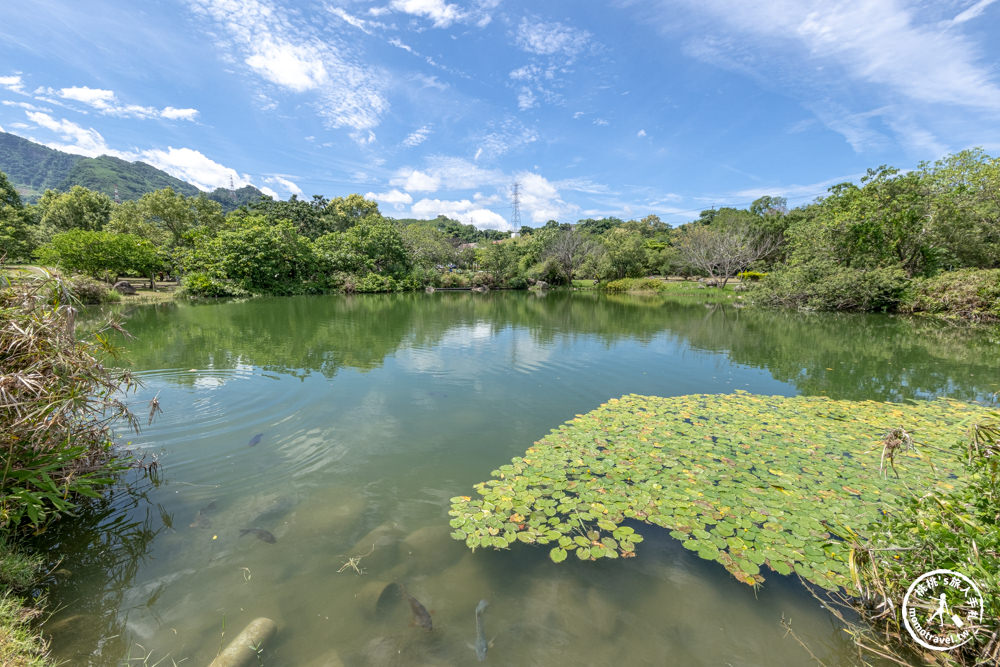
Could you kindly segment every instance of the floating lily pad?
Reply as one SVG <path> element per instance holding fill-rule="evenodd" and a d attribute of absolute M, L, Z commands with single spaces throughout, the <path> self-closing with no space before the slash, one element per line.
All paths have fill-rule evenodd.
<path fill-rule="evenodd" d="M 825 589 L 849 586 L 846 553 L 833 535 L 846 527 L 861 529 L 901 502 L 906 487 L 932 488 L 963 467 L 935 453 L 935 469 L 920 455 L 921 446 L 947 444 L 959 436 L 962 423 L 985 414 L 986 408 L 947 400 L 908 404 L 836 401 L 821 397 L 772 397 L 738 393 L 730 395 L 695 395 L 664 398 L 627 395 L 571 420 L 475 486 L 477 496 L 452 497 L 452 537 L 475 547 L 507 548 L 512 542 L 554 544 L 549 557 L 560 563 L 574 549 L 579 559 L 632 557 L 642 538 L 626 520 L 660 526 L 703 558 L 719 562 L 740 581 L 753 585 L 763 582 L 762 566 L 786 575 L 795 572 Z M 880 474 L 883 435 L 893 427 L 903 427 L 913 436 L 916 452 L 896 452 L 895 466 L 900 476 Z"/>

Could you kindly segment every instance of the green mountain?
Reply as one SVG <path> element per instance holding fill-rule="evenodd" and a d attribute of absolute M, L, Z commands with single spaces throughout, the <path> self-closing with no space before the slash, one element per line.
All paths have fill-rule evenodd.
<path fill-rule="evenodd" d="M 119 158 L 104 155 L 96 158 L 83 158 L 78 161 L 63 180 L 54 189 L 62 191 L 69 190 L 72 186 L 79 185 L 113 197 L 116 186 L 121 200 L 136 200 L 145 193 L 170 187 L 187 196 L 195 196 L 201 191 L 196 187 L 143 162 L 128 162 Z"/>
<path fill-rule="evenodd" d="M 113 197 L 116 186 L 121 200 L 136 200 L 146 193 L 169 187 L 187 196 L 195 196 L 202 192 L 195 186 L 141 161 L 131 162 L 109 156 L 90 158 L 71 154 L 49 148 L 12 134 L 0 132 L 0 171 L 4 172 L 26 202 L 34 201 L 47 189 L 66 191 L 77 184 Z M 235 190 L 220 188 L 205 194 L 207 198 L 220 203 L 226 212 L 259 199 L 263 194 L 254 186 L 246 186 Z"/>
<path fill-rule="evenodd" d="M 4 172 L 23 198 L 30 199 L 38 196 L 47 189 L 56 189 L 69 175 L 77 163 L 85 158 L 49 148 L 12 134 L 0 132 L 0 171 Z"/>

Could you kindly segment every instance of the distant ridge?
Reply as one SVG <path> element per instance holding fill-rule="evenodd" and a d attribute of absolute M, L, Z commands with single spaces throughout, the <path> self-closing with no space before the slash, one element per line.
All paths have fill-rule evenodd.
<path fill-rule="evenodd" d="M 90 158 L 55 150 L 10 133 L 0 132 L 0 169 L 27 202 L 35 200 L 47 189 L 67 191 L 76 184 L 113 197 L 116 185 L 121 200 L 135 200 L 147 193 L 169 187 L 187 196 L 194 196 L 203 192 L 195 186 L 141 161 L 131 162 L 107 155 Z M 226 212 L 259 199 L 264 193 L 250 185 L 234 190 L 220 188 L 205 194 L 207 198 L 220 203 Z"/>

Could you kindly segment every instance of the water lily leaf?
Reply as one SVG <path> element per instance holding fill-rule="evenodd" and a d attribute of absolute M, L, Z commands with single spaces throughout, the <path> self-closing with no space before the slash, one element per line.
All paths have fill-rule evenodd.
<path fill-rule="evenodd" d="M 551 560 L 556 563 L 559 563 L 563 561 L 567 558 L 567 551 L 561 548 L 557 547 L 551 550 L 549 555 Z"/>
<path fill-rule="evenodd" d="M 465 541 L 472 550 L 482 545 L 501 549 L 514 542 L 559 542 L 556 553 L 577 550 L 580 559 L 632 557 L 643 537 L 622 523 L 627 519 L 663 527 L 687 549 L 715 560 L 740 581 L 754 586 L 762 582 L 761 564 L 782 575 L 794 572 L 827 589 L 849 586 L 850 581 L 842 542 L 831 541 L 828 525 L 865 525 L 898 505 L 907 492 L 903 482 L 879 474 L 881 438 L 887 429 L 903 424 L 926 445 L 951 442 L 959 424 L 987 413 L 984 407 L 947 400 L 907 404 L 837 401 L 822 397 L 760 396 L 739 392 L 728 395 L 695 395 L 664 398 L 629 395 L 614 399 L 556 429 L 474 487 L 476 495 L 452 497 L 449 518 L 453 538 Z M 956 482 L 948 476 L 963 471 L 962 461 L 936 460 L 936 473 L 917 456 L 898 455 L 895 463 L 906 485 L 930 488 Z"/>

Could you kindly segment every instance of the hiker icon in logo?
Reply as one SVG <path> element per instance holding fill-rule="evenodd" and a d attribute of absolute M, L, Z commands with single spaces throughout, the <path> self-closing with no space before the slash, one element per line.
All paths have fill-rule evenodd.
<path fill-rule="evenodd" d="M 908 631 L 915 641 L 925 648 L 937 651 L 951 650 L 971 641 L 978 624 L 982 620 L 983 598 L 976 584 L 960 573 L 943 569 L 929 572 L 916 579 L 908 589 L 903 601 L 903 620 Z"/>

